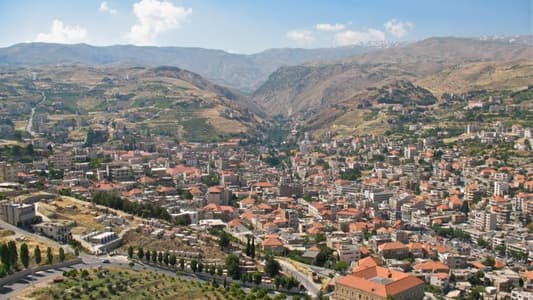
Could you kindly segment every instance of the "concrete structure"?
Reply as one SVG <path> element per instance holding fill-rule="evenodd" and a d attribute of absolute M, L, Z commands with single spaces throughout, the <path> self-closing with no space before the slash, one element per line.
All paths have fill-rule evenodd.
<path fill-rule="evenodd" d="M 232 191 L 221 186 L 213 186 L 208 189 L 207 198 L 207 203 L 209 204 L 213 203 L 219 205 L 227 205 L 230 200 L 232 196 Z"/>
<path fill-rule="evenodd" d="M 74 224 L 70 223 L 48 222 L 42 222 L 44 223 L 37 224 L 32 226 L 35 232 L 39 233 L 45 236 L 60 242 L 64 243 L 68 243 L 72 238 L 71 229 Z"/>
<path fill-rule="evenodd" d="M 36 217 L 35 208 L 34 204 L 12 203 L 8 200 L 4 200 L 0 202 L 0 219 L 10 224 L 17 226 L 23 224 L 29 224 L 35 221 Z"/>

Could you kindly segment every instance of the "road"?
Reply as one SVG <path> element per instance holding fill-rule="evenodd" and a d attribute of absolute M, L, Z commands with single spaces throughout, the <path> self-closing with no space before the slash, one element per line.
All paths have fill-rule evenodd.
<path fill-rule="evenodd" d="M 39 105 L 45 101 L 46 101 L 46 97 L 43 91 L 42 96 L 42 100 L 35 105 L 31 110 L 31 112 L 29 120 L 26 127 L 26 131 L 33 137 L 37 134 L 33 131 L 33 120 L 35 113 L 36 109 Z"/>
<path fill-rule="evenodd" d="M 75 251 L 68 245 L 64 244 L 60 244 L 57 242 L 53 240 L 43 236 L 37 234 L 31 233 L 25 230 L 10 224 L 2 220 L 0 220 L 0 228 L 13 231 L 16 235 L 25 237 L 29 237 L 37 241 L 39 241 L 46 244 L 54 246 L 58 248 L 63 247 L 66 252 L 68 252 L 72 253 Z"/>
<path fill-rule="evenodd" d="M 314 298 L 318 296 L 320 291 L 321 287 L 320 285 L 315 283 L 305 274 L 299 271 L 291 264 L 282 260 L 278 260 L 283 271 L 289 274 L 298 280 L 307 290 L 310 295 Z"/>

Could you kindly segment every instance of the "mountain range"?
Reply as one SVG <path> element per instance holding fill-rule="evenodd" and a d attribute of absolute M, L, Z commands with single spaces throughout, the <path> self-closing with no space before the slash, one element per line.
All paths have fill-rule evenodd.
<path fill-rule="evenodd" d="M 272 115 L 281 114 L 285 115 L 323 107 L 348 100 L 353 97 L 360 91 L 372 86 L 381 86 L 399 80 L 418 82 L 433 92 L 443 92 L 444 84 L 454 79 L 449 78 L 453 75 L 463 82 L 457 83 L 463 89 L 476 88 L 478 81 L 461 75 L 470 70 L 477 69 L 479 77 L 485 76 L 485 85 L 497 82 L 505 83 L 505 87 L 511 88 L 526 85 L 533 82 L 533 72 L 531 62 L 533 55 L 533 47 L 522 43 L 510 43 L 505 41 L 458 38 L 431 38 L 425 40 L 387 49 L 365 53 L 347 58 L 324 62 L 315 62 L 294 66 L 281 67 L 270 75 L 267 81 L 253 93 L 252 100 L 259 105 L 268 113 Z M 486 77 L 488 71 L 506 67 L 505 78 L 493 79 Z M 500 87 L 493 84 L 493 88 Z"/>
<path fill-rule="evenodd" d="M 126 45 L 106 46 L 102 47 L 80 44 L 22 43 L 0 49 L 0 66 L 9 66 L 14 67 L 65 64 L 103 65 L 124 64 L 151 66 L 169 65 L 174 66 L 194 72 L 216 83 L 245 92 L 252 92 L 267 79 L 270 74 L 281 66 L 296 65 L 309 61 L 326 60 L 341 58 L 386 48 L 395 44 L 382 44 L 312 49 L 292 48 L 271 49 L 255 54 L 240 54 L 230 53 L 220 50 L 183 47 L 153 47 Z"/>
<path fill-rule="evenodd" d="M 374 114 L 370 108 L 384 104 L 404 105 L 413 107 L 437 105 L 444 93 L 458 93 L 481 89 L 496 90 L 510 90 L 530 86 L 533 82 L 533 45 L 531 36 L 519 37 L 492 37 L 470 38 L 440 37 L 409 43 L 377 44 L 335 48 L 309 49 L 272 49 L 249 55 L 229 53 L 224 51 L 198 48 L 120 46 L 97 47 L 84 44 L 72 45 L 33 43 L 20 44 L 0 49 L 0 68 L 20 74 L 37 71 L 39 80 L 33 83 L 23 82 L 16 85 L 19 89 L 41 83 L 43 78 L 51 78 L 55 84 L 74 83 L 84 96 L 79 107 L 89 110 L 117 111 L 122 106 L 136 113 L 139 108 L 147 107 L 153 110 L 152 116 L 159 116 L 157 110 L 182 110 L 183 100 L 195 102 L 194 114 L 207 124 L 213 134 L 221 133 L 214 124 L 226 123 L 225 133 L 238 133 L 258 126 L 265 117 L 279 115 L 292 118 L 311 131 L 324 131 L 334 127 L 346 127 L 347 131 L 374 126 L 383 127 L 383 121 L 392 122 L 386 113 L 370 120 L 368 116 Z M 0 79 L 0 97 L 13 89 L 13 85 Z M 99 96 L 89 92 L 95 88 L 105 88 L 106 92 Z M 98 74 L 92 85 L 86 76 Z M 238 130 L 232 130 L 231 122 L 239 122 Z M 122 101 L 122 94 L 132 95 L 127 102 Z M 151 116 L 145 114 L 142 118 L 151 120 Z M 167 121 L 176 116 L 168 115 Z M 217 107 L 208 111 L 205 107 Z"/>

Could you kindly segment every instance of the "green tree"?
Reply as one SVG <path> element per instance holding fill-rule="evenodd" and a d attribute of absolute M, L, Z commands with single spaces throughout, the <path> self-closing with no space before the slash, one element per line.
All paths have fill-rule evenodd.
<path fill-rule="evenodd" d="M 47 248 L 46 257 L 46 264 L 51 264 L 53 263 L 53 259 L 52 248 L 50 247 Z"/>
<path fill-rule="evenodd" d="M 154 250 L 152 250 L 151 255 L 152 262 L 155 263 L 157 262 L 157 252 Z"/>
<path fill-rule="evenodd" d="M 224 232 L 222 232 L 219 237 L 219 245 L 222 250 L 223 248 L 223 250 L 228 248 L 230 244 L 230 238 L 228 233 Z"/>
<path fill-rule="evenodd" d="M 494 258 L 489 256 L 489 257 L 486 258 L 483 262 L 483 264 L 490 267 L 494 267 L 495 265 L 495 260 Z"/>
<path fill-rule="evenodd" d="M 142 260 L 144 256 L 144 251 L 142 247 L 138 247 L 137 251 L 137 255 L 140 260 Z"/>
<path fill-rule="evenodd" d="M 162 252 L 158 252 L 158 254 L 157 259 L 159 264 L 162 264 L 163 260 L 163 254 Z"/>
<path fill-rule="evenodd" d="M 172 253 L 169 258 L 169 261 L 170 265 L 174 267 L 176 265 L 177 259 L 175 254 L 173 253 Z"/>
<path fill-rule="evenodd" d="M 349 266 L 350 265 L 346 262 L 344 261 L 340 261 L 336 263 L 334 267 L 335 270 L 340 272 L 345 271 L 346 271 L 346 270 Z"/>
<path fill-rule="evenodd" d="M 23 266 L 26 268 L 29 266 L 30 259 L 28 247 L 26 243 L 22 243 L 20 247 L 20 260 Z"/>
<path fill-rule="evenodd" d="M 7 245 L 8 246 L 9 260 L 9 265 L 16 268 L 18 257 L 17 249 L 15 241 L 9 241 Z"/>
<path fill-rule="evenodd" d="M 251 248 L 251 256 L 254 260 L 255 258 L 256 253 L 255 244 L 255 239 L 256 238 L 252 237 Z"/>
<path fill-rule="evenodd" d="M 11 266 L 9 257 L 9 249 L 7 245 L 8 244 L 2 243 L 0 246 L 0 261 L 3 266 L 5 266 L 5 268 L 9 270 L 10 266 Z"/>
<path fill-rule="evenodd" d="M 483 239 L 483 237 L 479 237 L 477 241 L 478 246 L 482 247 L 483 248 L 488 248 L 489 246 L 489 242 Z"/>
<path fill-rule="evenodd" d="M 240 265 L 240 261 L 238 256 L 234 254 L 231 254 L 226 257 L 225 261 L 225 265 L 229 276 L 230 276 L 234 279 L 239 279 L 241 274 Z"/>
<path fill-rule="evenodd" d="M 163 258 L 163 261 L 166 266 L 170 265 L 169 264 L 170 255 L 168 251 L 166 251 Z"/>
<path fill-rule="evenodd" d="M 204 269 L 204 264 L 201 262 L 199 262 L 198 265 L 198 272 L 202 272 Z"/>
<path fill-rule="evenodd" d="M 195 272 L 198 270 L 198 264 L 197 260 L 193 259 L 192 261 L 191 259 L 190 266 L 192 271 Z"/>
<path fill-rule="evenodd" d="M 34 259 L 36 264 L 39 265 L 41 263 L 42 259 L 41 252 L 39 246 L 37 245 L 34 249 Z"/>
<path fill-rule="evenodd" d="M 278 261 L 275 260 L 273 256 L 269 255 L 265 258 L 265 271 L 268 276 L 273 278 L 277 276 L 278 275 L 281 268 L 281 267 Z"/>
<path fill-rule="evenodd" d="M 134 254 L 133 246 L 130 245 L 128 248 L 128 258 L 131 259 L 133 258 L 133 252 Z"/>
<path fill-rule="evenodd" d="M 185 260 L 182 258 L 180 258 L 179 261 L 180 269 L 183 270 L 185 269 Z"/>
<path fill-rule="evenodd" d="M 61 246 L 59 249 L 59 261 L 62 262 L 65 260 L 65 253 L 63 248 Z"/>
<path fill-rule="evenodd" d="M 245 253 L 247 256 L 251 256 L 251 245 L 250 238 L 251 237 L 247 236 L 247 241 Z"/>
<path fill-rule="evenodd" d="M 148 251 L 146 251 L 145 258 L 148 263 L 150 262 L 151 253 L 148 249 Z"/>
<path fill-rule="evenodd" d="M 252 276 L 253 276 L 253 282 L 257 285 L 261 284 L 262 278 L 262 273 L 260 272 L 254 272 Z"/>

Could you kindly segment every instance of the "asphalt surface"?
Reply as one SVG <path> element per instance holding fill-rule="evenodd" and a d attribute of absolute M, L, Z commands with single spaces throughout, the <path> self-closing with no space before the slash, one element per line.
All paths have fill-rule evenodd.
<path fill-rule="evenodd" d="M 291 275 L 295 278 L 306 288 L 308 293 L 313 297 L 317 297 L 320 291 L 320 285 L 318 285 L 311 280 L 307 275 L 300 272 L 292 265 L 282 260 L 278 260 L 283 271 Z"/>

